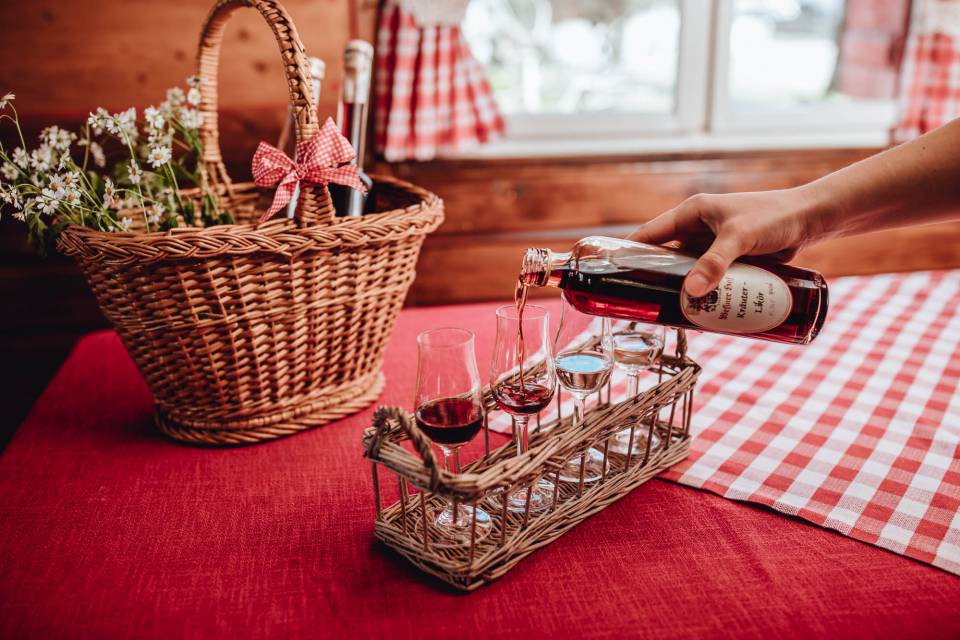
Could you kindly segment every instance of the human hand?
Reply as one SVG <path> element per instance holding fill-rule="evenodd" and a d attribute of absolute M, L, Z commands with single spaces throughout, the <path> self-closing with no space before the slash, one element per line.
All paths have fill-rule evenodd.
<path fill-rule="evenodd" d="M 684 288 L 689 295 L 696 297 L 705 295 L 717 286 L 732 262 L 744 255 L 767 255 L 776 260 L 785 262 L 793 258 L 800 249 L 814 240 L 818 233 L 813 229 L 810 197 L 800 188 L 770 191 L 723 194 L 697 194 L 645 224 L 629 236 L 630 240 L 651 244 L 678 241 L 681 248 L 703 253 L 685 279 Z"/>

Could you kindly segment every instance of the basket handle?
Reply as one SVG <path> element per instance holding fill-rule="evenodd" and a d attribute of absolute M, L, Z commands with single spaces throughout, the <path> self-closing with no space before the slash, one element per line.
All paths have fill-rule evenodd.
<path fill-rule="evenodd" d="M 366 453 L 367 457 L 376 458 L 379 453 L 381 443 L 385 437 L 392 421 L 397 422 L 409 438 L 431 476 L 430 485 L 431 490 L 435 490 L 439 483 L 439 477 L 440 467 L 430 441 L 417 426 L 408 413 L 400 408 L 385 406 L 377 409 L 374 415 L 373 422 L 375 430 L 374 436 L 370 441 Z"/>
<path fill-rule="evenodd" d="M 294 111 L 296 124 L 295 131 L 297 141 L 309 139 L 319 131 L 308 61 L 300 38 L 289 14 L 277 0 L 218 0 L 205 21 L 201 33 L 197 62 L 201 96 L 200 110 L 203 120 L 199 133 L 203 151 L 202 158 L 209 171 L 203 178 L 218 196 L 221 184 L 230 196 L 234 195 L 232 182 L 224 166 L 219 142 L 217 74 L 221 47 L 225 25 L 234 11 L 241 7 L 252 7 L 262 15 L 274 33 L 282 57 L 287 79 L 289 102 Z M 326 185 L 302 185 L 295 219 L 300 226 L 331 223 L 333 217 L 333 208 Z"/>

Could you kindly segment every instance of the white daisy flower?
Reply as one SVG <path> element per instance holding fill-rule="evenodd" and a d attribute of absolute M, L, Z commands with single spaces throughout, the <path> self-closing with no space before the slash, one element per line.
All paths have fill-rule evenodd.
<path fill-rule="evenodd" d="M 45 172 L 51 170 L 54 164 L 53 150 L 49 146 L 43 145 L 32 151 L 30 158 L 32 168 L 38 172 Z"/>
<path fill-rule="evenodd" d="M 94 162 L 97 167 L 104 167 L 106 163 L 105 153 L 101 145 L 96 142 L 91 142 L 89 150 Z"/>
<path fill-rule="evenodd" d="M 80 184 L 81 178 L 79 172 L 75 171 L 71 171 L 63 175 L 64 186 L 69 189 L 78 189 Z"/>
<path fill-rule="evenodd" d="M 131 227 L 132 223 L 132 219 L 128 217 L 122 217 L 118 222 L 118 227 L 120 231 L 125 232 L 129 231 Z"/>
<path fill-rule="evenodd" d="M 5 109 L 11 101 L 12 102 L 15 98 L 15 94 L 10 92 L 4 94 L 0 100 L 0 110 Z"/>
<path fill-rule="evenodd" d="M 118 127 L 122 133 L 126 135 L 129 139 L 136 139 L 138 135 L 136 121 L 137 115 L 135 107 L 132 107 L 115 115 L 115 119 Z"/>
<path fill-rule="evenodd" d="M 144 109 L 144 117 L 147 124 L 154 129 L 160 129 L 164 127 L 166 122 L 166 118 L 157 107 L 151 106 Z"/>
<path fill-rule="evenodd" d="M 87 123 L 94 135 L 102 135 L 104 128 L 108 127 L 112 119 L 112 118 L 108 111 L 102 107 L 98 107 L 96 111 L 89 114 L 87 121 Z"/>
<path fill-rule="evenodd" d="M 136 185 L 140 184 L 142 177 L 142 171 L 135 161 L 131 161 L 129 168 L 129 179 L 132 184 Z"/>
<path fill-rule="evenodd" d="M 166 99 L 173 105 L 178 105 L 182 104 L 185 98 L 185 95 L 182 89 L 178 87 L 174 87 L 167 90 L 166 95 Z"/>
<path fill-rule="evenodd" d="M 25 218 L 26 218 L 25 212 L 21 211 L 17 211 L 12 214 L 13 218 L 21 222 L 25 222 Z"/>
<path fill-rule="evenodd" d="M 203 117 L 200 111 L 196 109 L 181 109 L 180 114 L 180 119 L 184 127 L 188 129 L 197 129 L 203 124 Z"/>
<path fill-rule="evenodd" d="M 104 201 L 112 201 L 116 194 L 115 186 L 111 178 L 105 178 L 104 195 Z"/>
<path fill-rule="evenodd" d="M 151 146 L 148 153 L 148 160 L 154 168 L 158 168 L 169 162 L 172 156 L 171 148 L 167 146 Z"/>
<path fill-rule="evenodd" d="M 64 196 L 67 191 L 67 186 L 63 176 L 57 175 L 53 175 L 49 180 L 48 187 L 51 192 L 59 198 Z"/>
<path fill-rule="evenodd" d="M 24 169 L 28 168 L 29 164 L 29 157 L 27 153 L 24 149 L 18 147 L 13 150 L 11 157 L 12 161 L 19 167 Z"/>
<path fill-rule="evenodd" d="M 186 99 L 189 104 L 196 106 L 200 105 L 201 99 L 201 93 L 199 89 L 195 87 L 189 89 L 186 95 Z"/>
<path fill-rule="evenodd" d="M 0 173 L 8 180 L 14 180 L 19 175 L 19 171 L 15 165 L 6 161 L 1 168 L 0 166 Z"/>
<path fill-rule="evenodd" d="M 51 214 L 55 212 L 60 203 L 59 197 L 55 192 L 48 188 L 44 188 L 37 199 L 37 203 L 41 212 L 45 214 Z"/>
<path fill-rule="evenodd" d="M 146 210 L 146 220 L 148 224 L 155 225 L 159 223 L 163 212 L 163 209 L 161 205 L 158 204 L 152 207 L 151 207 Z"/>
<path fill-rule="evenodd" d="M 63 204 L 67 205 L 68 207 L 72 208 L 80 204 L 81 198 L 80 190 L 72 189 L 67 191 L 64 195 L 62 199 Z"/>
<path fill-rule="evenodd" d="M 61 151 L 66 151 L 70 146 L 73 140 L 76 139 L 76 135 L 69 131 L 56 126 L 51 126 L 44 129 L 41 133 L 41 141 L 54 149 Z"/>

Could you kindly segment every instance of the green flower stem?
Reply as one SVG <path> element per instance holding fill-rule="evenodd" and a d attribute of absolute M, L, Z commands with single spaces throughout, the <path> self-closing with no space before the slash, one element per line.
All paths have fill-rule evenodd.
<path fill-rule="evenodd" d="M 182 213 L 183 209 L 183 204 L 178 184 L 175 176 L 169 161 L 163 165 L 166 171 L 169 176 L 172 183 L 174 187 L 174 192 L 179 210 L 178 213 Z"/>
<path fill-rule="evenodd" d="M 85 173 L 87 168 L 88 163 L 89 153 L 91 143 L 91 139 L 89 127 L 89 123 L 85 123 L 84 128 L 84 138 L 86 142 L 81 172 Z"/>
<path fill-rule="evenodd" d="M 121 132 L 123 141 L 129 150 L 132 162 L 137 165 L 138 169 L 140 172 L 140 182 L 143 178 L 143 170 L 137 161 L 135 152 L 129 139 L 125 132 Z M 147 217 L 145 200 L 139 182 L 135 185 L 140 198 L 140 203 L 143 214 L 146 232 L 150 233 L 150 226 Z"/>

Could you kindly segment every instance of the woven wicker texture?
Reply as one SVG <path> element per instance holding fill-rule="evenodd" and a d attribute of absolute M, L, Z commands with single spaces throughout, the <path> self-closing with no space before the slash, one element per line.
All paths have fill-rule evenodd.
<path fill-rule="evenodd" d="M 382 407 L 375 413 L 373 425 L 364 432 L 364 453 L 372 462 L 376 510 L 375 535 L 420 569 L 468 592 L 506 573 L 527 556 L 688 455 L 693 390 L 701 368 L 685 355 L 686 340 L 680 329 L 677 355 L 662 357 L 659 384 L 631 398 L 613 404 L 609 385 L 599 393 L 600 403 L 586 414 L 583 426 L 574 430 L 569 416 L 533 428 L 527 452 L 519 457 L 512 442 L 491 451 L 489 444 L 489 431 L 485 420 L 485 455 L 467 466 L 458 474 L 442 470 L 431 444 L 408 412 L 392 407 Z M 438 544 L 430 524 L 436 513 L 444 507 L 444 498 L 454 498 L 464 504 L 479 505 L 492 516 L 493 532 L 479 541 L 474 534 L 462 545 Z M 558 489 L 554 506 L 549 511 L 518 513 L 507 510 L 506 497 L 510 489 L 531 487 L 541 476 L 554 481 Z M 604 452 L 606 472 L 601 481 L 583 486 L 559 481 L 559 467 L 593 447 Z M 616 433 L 630 427 L 649 436 L 656 429 L 661 445 L 636 456 L 617 455 L 605 446 Z M 398 502 L 384 507 L 385 486 L 397 487 Z M 485 395 L 487 415 L 497 407 L 489 389 Z"/>
<path fill-rule="evenodd" d="M 206 228 L 182 228 L 163 233 L 106 233 L 80 227 L 67 228 L 59 239 L 59 250 L 77 260 L 106 317 L 114 326 L 154 394 L 158 427 L 167 435 L 186 442 L 211 445 L 251 443 L 287 435 L 353 413 L 374 401 L 383 385 L 379 364 L 413 276 L 422 240 L 443 221 L 442 202 L 433 194 L 393 178 L 376 177 L 372 197 L 377 214 L 354 218 L 335 218 L 326 187 L 303 187 L 295 220 L 275 220 L 259 225 L 253 223 L 269 203 L 270 193 L 260 193 L 251 183 L 233 184 L 221 161 L 217 125 L 217 70 L 221 40 L 227 19 L 236 8 L 251 7 L 259 11 L 274 32 L 284 62 L 298 141 L 316 134 L 317 124 L 307 62 L 299 37 L 287 12 L 274 0 L 222 0 L 214 6 L 202 30 L 198 60 L 204 121 L 201 131 L 208 183 L 239 223 Z"/>

